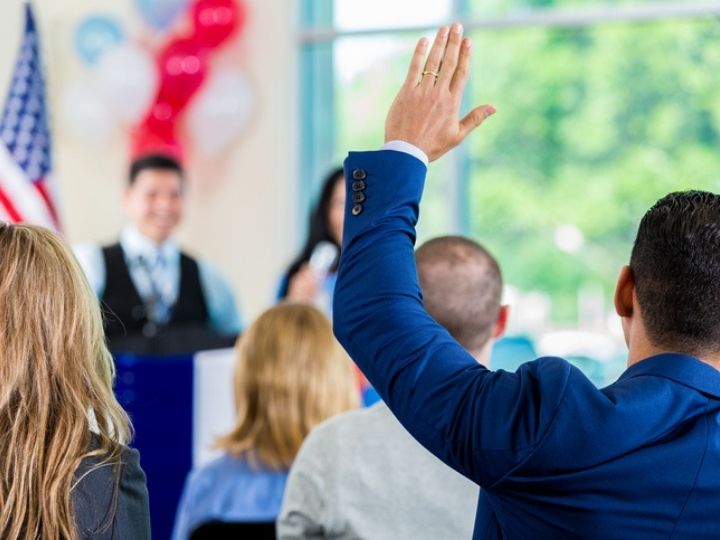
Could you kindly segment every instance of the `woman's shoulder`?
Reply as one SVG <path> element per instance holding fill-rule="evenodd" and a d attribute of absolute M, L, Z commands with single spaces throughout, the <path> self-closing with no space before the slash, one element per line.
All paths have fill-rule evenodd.
<path fill-rule="evenodd" d="M 185 538 L 185 531 L 190 530 L 202 522 L 211 520 L 234 521 L 259 521 L 274 520 L 279 511 L 288 471 L 276 471 L 261 467 L 253 467 L 243 456 L 223 455 L 192 471 L 189 475 L 178 512 L 175 538 Z"/>
<path fill-rule="evenodd" d="M 100 449 L 100 443 L 97 437 L 93 435 L 90 442 L 89 451 L 94 453 L 85 457 L 79 465 L 76 473 L 76 477 L 80 475 L 83 471 L 103 470 L 105 465 L 109 465 L 118 464 L 122 466 L 135 467 L 139 467 L 140 454 L 137 450 L 122 444 L 117 444 L 119 451 L 119 460 L 109 461 L 107 453 L 100 453 L 96 452 Z"/>
<path fill-rule="evenodd" d="M 136 483 L 146 484 L 145 474 L 140 466 L 140 455 L 137 450 L 124 445 L 119 445 L 118 459 L 110 458 L 107 453 L 94 453 L 82 459 L 75 473 L 75 487 L 86 491 L 116 483 L 116 479 L 119 479 L 121 484 Z M 90 447 L 90 451 L 95 451 L 99 449 L 99 444 L 94 435 Z"/>
<path fill-rule="evenodd" d="M 191 481 L 197 483 L 213 483 L 228 477 L 237 477 L 238 475 L 253 474 L 258 473 L 248 462 L 244 456 L 235 456 L 228 453 L 224 453 L 219 456 L 191 471 L 190 476 Z"/>
<path fill-rule="evenodd" d="M 287 471 L 277 471 L 258 465 L 252 465 L 245 456 L 237 456 L 225 453 L 192 471 L 188 478 L 188 489 L 196 496 L 212 492 L 222 491 L 222 486 L 228 486 L 234 489 L 241 489 L 245 481 L 255 481 L 262 477 L 270 481 L 275 478 L 282 479 L 287 475 Z"/>
<path fill-rule="evenodd" d="M 150 539 L 148 494 L 145 474 L 140 466 L 139 454 L 137 450 L 120 445 L 119 458 L 110 460 L 106 454 L 93 455 L 85 457 L 76 470 L 72 496 L 78 529 L 81 538 L 111 539 L 116 538 Z M 97 441 L 93 438 L 91 449 L 98 448 Z"/>

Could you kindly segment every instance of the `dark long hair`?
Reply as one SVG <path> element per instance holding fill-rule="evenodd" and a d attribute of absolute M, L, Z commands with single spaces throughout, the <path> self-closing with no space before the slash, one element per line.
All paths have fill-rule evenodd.
<path fill-rule="evenodd" d="M 328 222 L 329 207 L 336 181 L 344 175 L 344 170 L 341 166 L 331 170 L 324 178 L 320 198 L 310 214 L 307 239 L 299 255 L 293 260 L 285 274 L 278 296 L 281 300 L 287 295 L 287 291 L 290 280 L 298 271 L 302 265 L 308 262 L 315 247 L 322 241 L 328 241 L 337 246 L 339 251 L 340 246 L 330 233 Z"/>

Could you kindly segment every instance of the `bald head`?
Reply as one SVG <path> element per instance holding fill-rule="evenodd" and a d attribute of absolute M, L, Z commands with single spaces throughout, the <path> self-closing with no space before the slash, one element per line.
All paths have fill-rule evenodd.
<path fill-rule="evenodd" d="M 424 306 L 433 319 L 449 331 L 452 336 L 471 353 L 475 353 L 483 349 L 492 335 L 501 307 L 502 279 L 499 267 L 493 256 L 479 244 L 469 239 L 457 236 L 445 236 L 428 241 L 416 250 L 416 259 L 419 282 L 423 293 Z"/>

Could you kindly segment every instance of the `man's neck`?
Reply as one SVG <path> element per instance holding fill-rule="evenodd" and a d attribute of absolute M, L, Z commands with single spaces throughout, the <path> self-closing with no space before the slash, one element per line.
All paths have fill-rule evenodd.
<path fill-rule="evenodd" d="M 477 350 L 470 350 L 468 351 L 478 363 L 484 366 L 489 368 L 492 349 L 494 341 L 493 339 L 490 339 L 481 349 Z"/>
<path fill-rule="evenodd" d="M 679 349 L 675 349 L 664 347 L 658 347 L 648 343 L 635 345 L 631 344 L 628 355 L 628 360 L 627 365 L 629 367 L 648 358 L 661 354 L 668 353 L 681 354 L 694 357 L 703 362 L 720 371 L 720 353 L 687 352 Z"/>
<path fill-rule="evenodd" d="M 121 234 L 121 240 L 123 244 L 126 244 L 135 248 L 161 248 L 170 242 L 173 243 L 172 237 L 165 238 L 160 241 L 147 236 L 141 232 L 138 228 L 133 225 L 128 225 L 123 230 Z"/>

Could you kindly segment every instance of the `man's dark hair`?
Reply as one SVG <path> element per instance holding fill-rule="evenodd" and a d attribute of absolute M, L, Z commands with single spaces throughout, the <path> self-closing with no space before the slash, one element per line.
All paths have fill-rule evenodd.
<path fill-rule="evenodd" d="M 419 281 L 423 294 L 423 303 L 430 316 L 448 331 L 463 347 L 472 352 L 477 352 L 485 345 L 490 337 L 501 307 L 502 279 L 499 267 L 493 256 L 479 244 L 467 238 L 456 236 L 446 236 L 430 240 L 416 250 L 416 261 Z"/>
<path fill-rule="evenodd" d="M 170 170 L 178 173 L 181 179 L 184 179 L 184 171 L 179 161 L 171 156 L 163 154 L 148 154 L 139 157 L 132 161 L 130 166 L 128 178 L 130 187 L 133 185 L 137 177 L 143 170 L 152 169 Z"/>
<path fill-rule="evenodd" d="M 720 351 L 720 195 L 701 191 L 672 192 L 656 202 L 642 218 L 632 252 L 630 265 L 635 281 L 637 298 L 649 338 L 653 344 L 669 351 L 696 355 Z"/>

